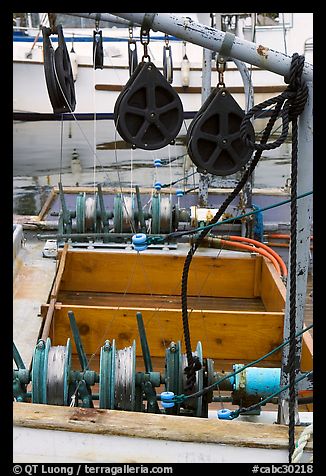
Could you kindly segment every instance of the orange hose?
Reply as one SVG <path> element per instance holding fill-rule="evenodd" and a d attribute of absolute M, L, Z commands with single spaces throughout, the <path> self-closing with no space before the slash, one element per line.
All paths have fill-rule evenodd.
<path fill-rule="evenodd" d="M 273 264 L 278 273 L 281 274 L 281 270 L 278 262 L 274 257 L 273 255 L 269 253 L 261 247 L 257 247 L 240 243 L 235 243 L 235 242 L 222 239 L 218 239 L 221 244 L 224 245 L 229 246 L 240 249 L 244 249 L 244 250 L 252 252 L 256 252 L 268 258 Z"/>
<path fill-rule="evenodd" d="M 271 248 L 265 244 L 253 239 L 245 237 L 239 236 L 229 236 L 230 240 L 239 242 L 244 241 L 252 244 L 257 247 L 262 248 L 265 250 L 275 258 L 279 264 L 282 271 L 283 276 L 287 276 L 287 269 L 285 264 L 283 260 L 278 253 L 277 253 Z"/>

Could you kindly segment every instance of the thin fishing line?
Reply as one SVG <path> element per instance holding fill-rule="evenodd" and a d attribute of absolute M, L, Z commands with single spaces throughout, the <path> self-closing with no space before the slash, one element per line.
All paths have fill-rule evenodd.
<path fill-rule="evenodd" d="M 84 132 L 79 123 L 79 122 L 71 108 L 69 103 L 63 91 L 58 78 L 56 68 L 54 62 L 54 70 L 57 82 L 61 92 L 72 115 L 78 127 L 82 134 L 92 153 L 96 155 L 97 159 L 99 162 L 101 167 L 109 182 L 111 182 L 111 180 L 108 173 L 105 169 L 96 153 L 93 148 Z"/>

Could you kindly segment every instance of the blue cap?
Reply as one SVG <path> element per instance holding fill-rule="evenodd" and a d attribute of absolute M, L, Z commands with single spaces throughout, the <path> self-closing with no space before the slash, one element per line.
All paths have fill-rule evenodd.
<path fill-rule="evenodd" d="M 155 189 L 159 191 L 160 189 L 161 191 L 162 186 L 163 185 L 159 182 L 155 182 L 154 187 Z"/>
<path fill-rule="evenodd" d="M 138 251 L 142 251 L 146 249 L 147 249 L 148 245 L 147 244 L 147 238 L 146 234 L 142 233 L 138 233 L 138 234 L 132 236 L 132 242 L 135 250 Z"/>
<path fill-rule="evenodd" d="M 174 395 L 174 392 L 165 391 L 167 392 L 162 392 L 160 396 L 161 396 L 161 400 L 163 408 L 170 408 L 174 407 L 174 403 L 175 402 L 171 401 L 175 394 Z"/>
<path fill-rule="evenodd" d="M 162 165 L 161 159 L 155 159 L 154 162 L 154 166 L 157 167 L 163 166 Z"/>
<path fill-rule="evenodd" d="M 231 415 L 232 411 L 228 409 L 222 409 L 218 411 L 217 414 L 218 419 L 228 420 L 232 420 L 232 419 Z"/>
<path fill-rule="evenodd" d="M 176 196 L 179 197 L 183 196 L 184 195 L 183 190 L 179 189 L 177 189 L 176 192 Z"/>

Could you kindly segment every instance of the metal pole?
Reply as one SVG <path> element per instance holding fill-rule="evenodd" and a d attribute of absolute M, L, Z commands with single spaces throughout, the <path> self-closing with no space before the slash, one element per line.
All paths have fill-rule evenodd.
<path fill-rule="evenodd" d="M 172 13 L 114 13 L 112 14 L 130 21 L 133 24 L 140 25 L 145 21 L 146 25 L 155 31 L 160 31 L 175 36 L 184 40 L 214 51 L 219 51 L 223 41 L 225 33 L 209 26 L 198 23 L 187 17 L 180 17 Z M 292 57 L 262 45 L 258 45 L 236 36 L 230 52 L 231 57 L 256 66 L 265 70 L 271 71 L 282 76 L 286 76 L 289 73 Z M 307 81 L 312 81 L 313 77 L 313 66 L 306 62 L 303 69 L 303 78 Z"/>
<path fill-rule="evenodd" d="M 212 67 L 211 69 L 212 57 L 212 50 L 203 47 L 202 79 L 202 85 L 201 100 L 202 104 L 204 103 L 211 93 L 211 75 Z M 198 202 L 199 207 L 208 207 L 208 190 L 210 182 L 212 177 L 211 174 L 206 174 L 200 173 L 199 183 Z"/>
<path fill-rule="evenodd" d="M 309 258 L 310 239 L 312 219 L 312 194 L 305 197 L 297 202 L 297 246 L 296 307 L 297 311 L 296 316 L 296 334 L 302 330 L 304 321 L 304 315 Z M 307 83 L 309 92 L 308 99 L 304 111 L 299 118 L 298 139 L 298 167 L 297 196 L 313 188 L 313 168 L 312 164 L 313 152 L 313 123 L 312 114 L 313 92 L 312 82 Z M 284 424 L 288 424 L 288 402 L 289 394 L 288 390 L 280 394 L 278 412 L 278 423 Z M 285 346 L 283 350 L 282 357 L 281 387 L 289 383 L 288 363 L 289 359 L 289 347 Z M 284 339 L 289 339 L 289 287 L 288 285 L 285 311 L 284 332 Z M 297 340 L 296 353 L 296 359 L 297 365 L 299 367 L 302 344 L 302 340 Z M 289 273 L 288 282 L 290 282 L 291 270 L 290 266 Z"/>

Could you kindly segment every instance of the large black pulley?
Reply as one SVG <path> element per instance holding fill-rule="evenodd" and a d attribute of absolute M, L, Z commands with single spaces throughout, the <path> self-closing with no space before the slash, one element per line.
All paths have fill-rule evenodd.
<path fill-rule="evenodd" d="M 123 139 L 134 147 L 147 150 L 154 150 L 162 148 L 172 142 L 176 137 L 181 128 L 183 119 L 183 108 L 180 98 L 165 78 L 151 61 L 147 62 L 140 62 L 117 99 L 114 110 L 114 118 L 116 127 L 118 132 Z"/>
<path fill-rule="evenodd" d="M 240 138 L 240 126 L 244 116 L 244 112 L 227 90 L 226 88 L 215 88 L 214 90 L 204 103 L 194 118 L 188 130 L 187 136 L 188 154 L 197 167 L 198 171 L 202 173 L 210 173 L 214 175 L 224 176 L 233 174 L 240 170 L 247 163 L 251 157 L 253 152 L 253 148 L 247 146 Z M 249 136 L 253 142 L 255 135 L 251 124 L 248 129 Z"/>
<path fill-rule="evenodd" d="M 70 60 L 65 41 L 61 25 L 57 25 L 56 29 L 56 33 L 58 36 L 58 47 L 54 51 L 50 39 L 50 35 L 54 34 L 50 28 L 44 27 L 42 28 L 43 38 L 44 68 L 46 83 L 50 101 L 53 108 L 53 113 L 60 113 L 71 112 L 75 110 L 76 103 L 75 94 L 74 82 Z"/>

